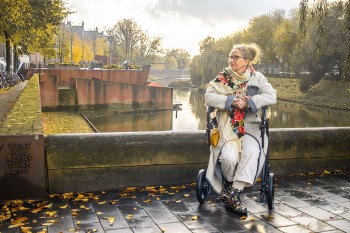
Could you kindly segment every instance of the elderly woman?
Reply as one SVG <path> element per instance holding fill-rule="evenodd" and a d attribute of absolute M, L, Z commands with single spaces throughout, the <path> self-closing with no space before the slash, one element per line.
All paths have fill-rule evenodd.
<path fill-rule="evenodd" d="M 237 213 L 243 214 L 247 214 L 247 209 L 244 205 L 242 197 L 243 188 L 254 184 L 256 177 L 261 171 L 265 158 L 266 151 L 261 151 L 261 133 L 259 128 L 260 118 L 260 109 L 264 106 L 272 105 L 276 103 L 276 91 L 263 74 L 254 70 L 252 64 L 260 59 L 260 48 L 255 44 L 241 44 L 239 45 L 234 45 L 229 55 L 229 66 L 219 73 L 217 77 L 209 83 L 205 96 L 205 101 L 208 106 L 213 106 L 216 110 L 216 115 L 220 136 L 218 144 L 210 147 L 210 158 L 207 170 L 206 177 L 216 192 L 221 194 L 220 196 L 227 206 Z M 261 154 L 260 164 L 258 163 L 260 154 Z M 267 138 L 265 134 L 265 140 L 267 143 Z"/>

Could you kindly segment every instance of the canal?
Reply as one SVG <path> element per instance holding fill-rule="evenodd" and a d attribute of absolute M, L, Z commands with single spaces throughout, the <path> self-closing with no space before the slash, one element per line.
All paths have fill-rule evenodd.
<path fill-rule="evenodd" d="M 164 111 L 145 113 L 129 113 L 112 115 L 103 117 L 88 118 L 100 132 L 128 132 L 151 131 L 183 131 L 202 130 L 206 128 L 206 107 L 204 103 L 204 95 L 189 89 L 174 89 L 173 94 L 173 100 L 182 104 L 178 111 Z M 350 111 L 342 111 L 306 106 L 290 102 L 284 102 L 280 101 L 275 105 L 270 107 L 269 112 L 270 128 L 298 128 L 321 127 L 333 127 L 350 126 Z"/>

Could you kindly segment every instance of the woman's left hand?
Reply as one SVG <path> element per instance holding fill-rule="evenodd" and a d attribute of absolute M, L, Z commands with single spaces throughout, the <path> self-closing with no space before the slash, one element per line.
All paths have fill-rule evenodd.
<path fill-rule="evenodd" d="M 235 100 L 234 105 L 236 108 L 242 109 L 246 108 L 248 104 L 246 99 L 244 98 L 240 99 L 242 98 L 239 98 Z"/>

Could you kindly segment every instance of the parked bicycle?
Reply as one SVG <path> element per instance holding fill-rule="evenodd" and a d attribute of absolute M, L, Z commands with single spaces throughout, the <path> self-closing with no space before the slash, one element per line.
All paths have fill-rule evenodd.
<path fill-rule="evenodd" d="M 25 79 L 23 75 L 19 73 L 8 73 L 5 71 L 0 71 L 0 89 L 8 89 L 16 85 L 22 81 L 23 83 L 25 80 Z"/>

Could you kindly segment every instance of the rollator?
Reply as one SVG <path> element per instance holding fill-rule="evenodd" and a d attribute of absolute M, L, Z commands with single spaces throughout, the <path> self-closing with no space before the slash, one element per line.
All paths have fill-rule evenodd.
<path fill-rule="evenodd" d="M 261 183 L 259 199 L 260 203 L 267 203 L 270 210 L 273 209 L 274 203 L 274 173 L 270 172 L 269 157 L 269 146 L 267 145 L 266 155 L 264 152 L 265 144 L 264 138 L 265 133 L 268 139 L 269 135 L 269 120 L 267 117 L 267 111 L 268 107 L 266 106 L 261 109 L 261 120 L 260 127 L 261 135 L 261 143 L 254 137 L 257 141 L 260 147 L 260 154 L 258 164 L 258 169 L 260 165 L 260 158 L 265 155 L 265 161 L 261 171 Z M 198 202 L 201 204 L 205 203 L 208 196 L 212 193 L 212 188 L 210 184 L 206 178 L 206 169 L 202 169 L 198 172 L 197 179 L 196 194 Z M 207 135 L 209 146 L 210 144 L 210 133 L 216 124 L 216 117 L 212 118 L 210 113 L 214 111 L 214 108 L 209 106 L 207 110 L 207 122 L 206 137 Z M 255 176 L 255 181 L 254 186 L 256 184 L 258 173 Z M 250 135 L 247 132 L 246 135 Z M 257 173 L 260 171 L 257 169 Z"/>

